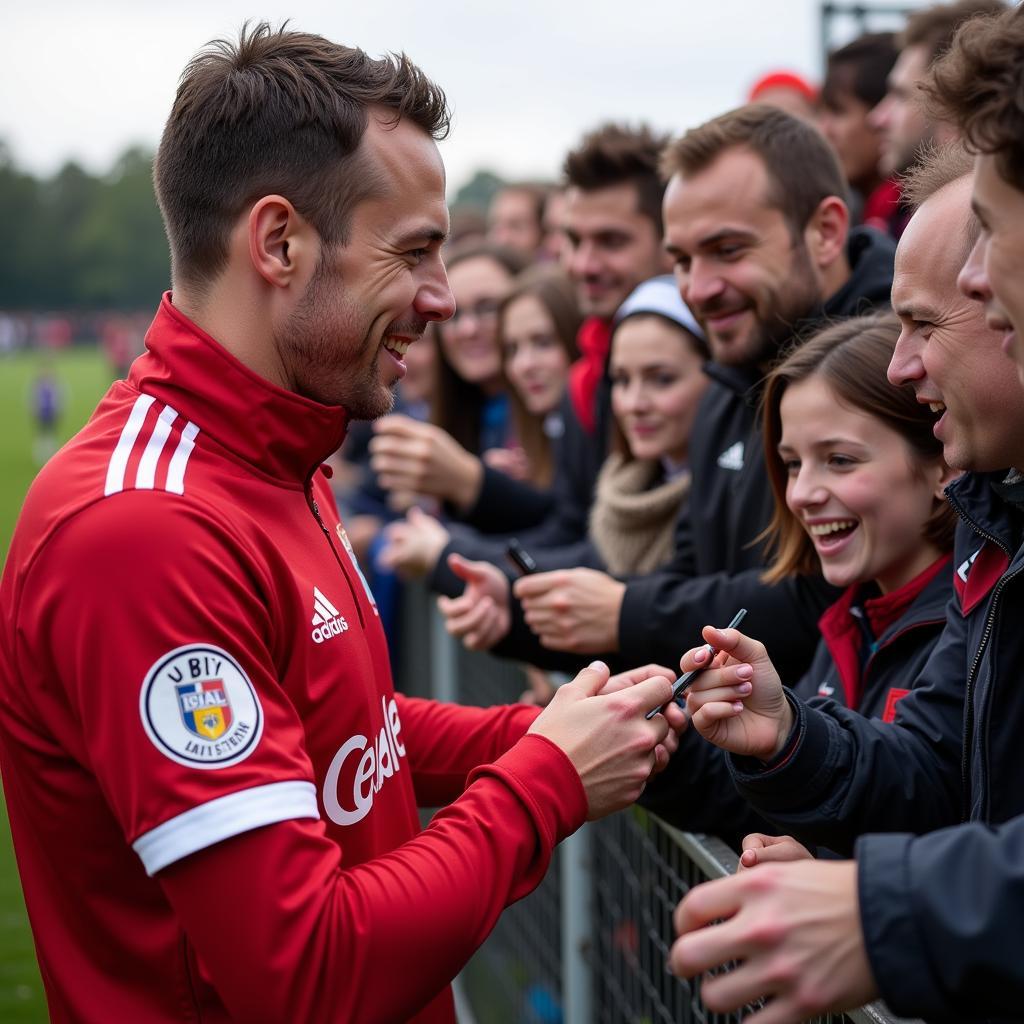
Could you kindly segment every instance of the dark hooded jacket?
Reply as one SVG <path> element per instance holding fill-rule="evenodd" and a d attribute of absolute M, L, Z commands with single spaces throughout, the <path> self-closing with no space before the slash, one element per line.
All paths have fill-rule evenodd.
<path fill-rule="evenodd" d="M 1021 923 L 1024 919 L 1024 759 L 1020 752 L 1024 712 L 1018 681 L 1024 661 L 1024 487 L 1008 492 L 998 475 L 967 474 L 946 491 L 960 518 L 954 556 L 954 595 L 947 608 L 943 634 L 908 695 L 900 700 L 894 725 L 868 721 L 828 701 L 813 709 L 791 696 L 796 715 L 795 731 L 780 763 L 766 767 L 745 757 L 729 759 L 739 789 L 760 811 L 800 838 L 854 853 L 858 862 L 860 913 L 869 960 L 883 998 L 896 1013 L 946 1021 L 1019 1018 L 1024 995 L 1024 959 L 1021 955 Z"/>

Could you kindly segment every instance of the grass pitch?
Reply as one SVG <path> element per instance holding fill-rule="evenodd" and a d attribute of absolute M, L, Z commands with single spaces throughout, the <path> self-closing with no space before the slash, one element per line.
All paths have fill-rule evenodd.
<path fill-rule="evenodd" d="M 41 455 L 32 408 L 33 384 L 45 365 L 43 357 L 33 352 L 0 357 L 0 550 L 5 555 L 25 493 L 38 470 L 37 454 Z M 0 1020 L 8 1024 L 41 1024 L 49 1019 L 10 838 L 5 805 L 0 801 L 0 982 Z M 46 360 L 58 382 L 63 408 L 56 434 L 61 444 L 81 427 L 109 385 L 114 375 L 99 350 L 93 347 L 78 347 L 48 356 Z"/>

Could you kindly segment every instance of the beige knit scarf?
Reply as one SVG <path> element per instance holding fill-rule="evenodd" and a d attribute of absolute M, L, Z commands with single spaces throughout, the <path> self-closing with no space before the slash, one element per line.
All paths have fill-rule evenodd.
<path fill-rule="evenodd" d="M 687 470 L 672 479 L 656 484 L 663 472 L 658 461 L 633 459 L 614 452 L 605 460 L 597 481 L 595 499 L 591 510 L 589 534 L 611 574 L 619 576 L 650 573 L 670 560 L 673 549 L 676 519 L 690 488 L 690 475 Z"/>

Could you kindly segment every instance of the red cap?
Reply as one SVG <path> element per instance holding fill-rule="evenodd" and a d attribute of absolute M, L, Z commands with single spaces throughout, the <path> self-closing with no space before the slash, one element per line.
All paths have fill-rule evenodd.
<path fill-rule="evenodd" d="M 771 89 L 780 88 L 789 88 L 799 93 L 809 101 L 814 102 L 817 98 L 817 90 L 803 77 L 793 72 L 787 71 L 776 71 L 765 74 L 754 83 L 749 92 L 749 101 L 754 102 L 758 96 Z"/>

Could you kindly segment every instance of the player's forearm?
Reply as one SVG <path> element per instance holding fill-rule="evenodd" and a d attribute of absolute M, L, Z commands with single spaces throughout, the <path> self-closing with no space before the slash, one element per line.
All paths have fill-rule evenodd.
<path fill-rule="evenodd" d="M 532 890 L 546 871 L 554 845 L 581 823 L 586 813 L 586 797 L 569 761 L 540 736 L 528 736 L 507 757 L 479 772 L 462 797 L 436 816 L 427 830 L 395 850 L 354 868 L 340 868 L 338 852 L 317 823 L 295 820 L 257 829 L 215 845 L 170 866 L 157 876 L 214 986 L 234 1018 L 256 1024 L 292 1020 L 310 1022 L 407 1020 L 454 977 L 492 928 L 505 905 Z"/>

